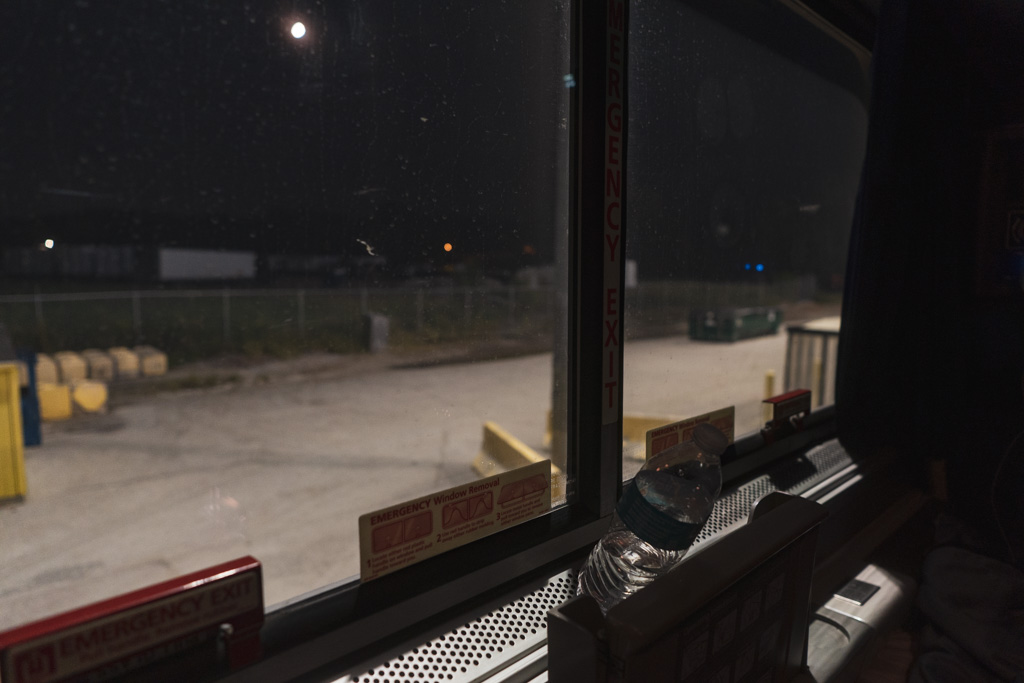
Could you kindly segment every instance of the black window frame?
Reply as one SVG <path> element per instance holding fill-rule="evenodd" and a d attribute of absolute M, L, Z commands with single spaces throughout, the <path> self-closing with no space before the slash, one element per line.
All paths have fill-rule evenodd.
<path fill-rule="evenodd" d="M 603 401 L 606 395 L 602 347 L 596 341 L 603 336 L 605 321 L 602 293 L 605 281 L 603 250 L 607 58 L 609 11 L 623 12 L 622 71 L 627 73 L 629 0 L 570 1 L 570 70 L 576 86 L 570 89 L 568 283 L 568 390 L 566 429 L 567 460 L 575 466 L 569 502 L 551 513 L 365 584 L 358 581 L 340 582 L 272 608 L 262 632 L 264 655 L 260 662 L 224 678 L 233 681 L 315 680 L 397 655 L 465 622 L 466 614 L 504 604 L 527 587 L 579 562 L 606 529 L 622 488 L 622 396 L 617 393 L 617 421 L 602 425 Z M 781 3 L 812 32 L 844 44 L 853 52 L 860 67 L 843 75 L 866 103 L 873 26 L 865 30 L 860 12 L 847 12 L 842 4 L 821 0 L 813 10 L 796 0 L 680 0 L 726 23 L 751 7 L 757 12 Z M 757 433 L 738 439 L 723 457 L 726 487 L 799 450 L 836 435 L 836 407 L 826 405 L 807 418 L 805 431 L 768 445 Z M 627 173 L 628 78 L 623 77 L 623 174 Z M 621 388 L 623 343 L 619 342 L 615 378 Z M 622 185 L 622 241 L 626 241 L 625 181 Z M 625 282 L 625 259 L 618 259 L 619 292 Z M 771 27 L 758 27 L 747 16 L 743 25 L 760 34 Z M 618 339 L 623 340 L 623 315 L 618 316 Z M 847 22 L 846 33 L 837 18 Z"/>

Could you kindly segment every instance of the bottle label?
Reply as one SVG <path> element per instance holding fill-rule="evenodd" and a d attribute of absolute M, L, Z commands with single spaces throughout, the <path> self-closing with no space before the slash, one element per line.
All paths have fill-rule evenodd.
<path fill-rule="evenodd" d="M 634 483 L 630 483 L 624 491 L 616 510 L 620 519 L 629 530 L 641 539 L 659 548 L 667 550 L 680 550 L 688 548 L 695 540 L 703 525 L 679 521 L 657 508 L 644 498 Z"/>

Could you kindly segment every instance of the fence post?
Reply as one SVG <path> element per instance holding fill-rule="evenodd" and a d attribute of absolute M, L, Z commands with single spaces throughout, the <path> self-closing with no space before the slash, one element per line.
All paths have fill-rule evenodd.
<path fill-rule="evenodd" d="M 510 285 L 508 292 L 509 307 L 508 310 L 508 326 L 510 330 L 515 330 L 515 314 L 516 298 L 514 286 Z"/>
<path fill-rule="evenodd" d="M 226 350 L 228 346 L 230 338 L 230 298 L 229 290 L 226 288 L 222 290 L 223 333 L 223 343 Z"/>
<path fill-rule="evenodd" d="M 137 344 L 141 344 L 143 340 L 142 331 L 141 306 L 140 293 L 136 289 L 132 293 L 132 301 L 133 323 L 135 342 Z"/>
<path fill-rule="evenodd" d="M 41 343 L 45 335 L 45 320 L 43 315 L 42 298 L 42 294 L 37 290 L 34 296 L 34 300 L 35 314 L 37 326 L 37 331 Z"/>
<path fill-rule="evenodd" d="M 306 334 L 305 313 L 305 295 L 304 290 L 300 289 L 297 293 L 297 321 L 299 334 L 301 339 L 304 339 Z"/>
<path fill-rule="evenodd" d="M 424 324 L 424 293 L 422 288 L 418 288 L 416 291 L 415 310 L 415 328 L 417 332 L 422 332 Z"/>
<path fill-rule="evenodd" d="M 823 381 L 824 377 L 822 371 L 822 361 L 820 357 L 814 356 L 812 363 L 812 377 L 811 381 L 812 397 L 812 407 L 819 407 L 823 401 Z"/>

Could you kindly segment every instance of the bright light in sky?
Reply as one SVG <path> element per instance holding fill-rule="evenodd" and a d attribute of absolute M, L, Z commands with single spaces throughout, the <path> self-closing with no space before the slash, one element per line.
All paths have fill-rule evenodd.
<path fill-rule="evenodd" d="M 52 249 L 53 248 L 55 243 L 53 239 L 46 239 L 44 242 L 44 246 L 48 249 Z"/>
<path fill-rule="evenodd" d="M 295 22 L 291 28 L 291 35 L 297 39 L 301 39 L 306 33 L 306 29 L 305 25 L 301 22 Z"/>
<path fill-rule="evenodd" d="M 452 251 L 453 247 L 454 246 L 450 243 L 445 242 L 447 243 L 444 244 L 444 249 L 447 253 L 448 252 Z"/>

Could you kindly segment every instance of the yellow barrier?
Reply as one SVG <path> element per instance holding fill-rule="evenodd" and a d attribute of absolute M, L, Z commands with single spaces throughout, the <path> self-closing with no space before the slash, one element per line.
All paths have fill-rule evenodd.
<path fill-rule="evenodd" d="M 623 441 L 638 442 L 642 444 L 646 444 L 646 437 L 647 431 L 667 425 L 675 422 L 683 418 L 639 416 L 623 415 Z"/>
<path fill-rule="evenodd" d="M 157 376 L 166 374 L 168 367 L 168 362 L 167 355 L 150 346 L 139 346 L 134 349 L 139 359 L 141 367 L 141 374 L 144 376 Z"/>
<path fill-rule="evenodd" d="M 118 379 L 131 378 L 135 378 L 139 376 L 140 368 L 139 357 L 135 352 L 125 347 L 112 347 L 108 351 L 114 362 L 116 370 L 116 375 Z"/>
<path fill-rule="evenodd" d="M 24 445 L 20 400 L 20 389 L 18 379 L 18 369 L 16 364 L 0 364 L 0 499 L 24 497 L 27 490 L 23 453 Z"/>
<path fill-rule="evenodd" d="M 60 380 L 58 368 L 56 362 L 48 354 L 38 353 L 36 361 L 36 379 L 37 383 L 42 383 L 57 384 Z"/>
<path fill-rule="evenodd" d="M 70 389 L 67 385 L 51 383 L 37 383 L 37 393 L 40 409 L 41 419 L 45 421 L 56 421 L 69 419 L 72 414 L 72 406 Z"/>
<path fill-rule="evenodd" d="M 87 378 L 87 368 L 85 360 L 77 353 L 68 351 L 55 353 L 54 358 L 59 368 L 61 381 L 67 383 L 78 380 L 83 380 Z"/>
<path fill-rule="evenodd" d="M 75 407 L 86 413 L 95 413 L 103 411 L 107 404 L 108 396 L 108 391 L 105 383 L 93 380 L 78 380 L 70 384 L 71 397 Z"/>
<path fill-rule="evenodd" d="M 109 354 L 97 349 L 86 349 L 81 354 L 87 365 L 89 379 L 108 382 L 113 380 L 115 370 L 113 358 Z"/>
<path fill-rule="evenodd" d="M 493 422 L 488 421 L 484 423 L 482 449 L 473 462 L 474 469 L 482 478 L 549 459 L 541 455 Z M 553 462 L 551 465 L 552 501 L 561 500 L 565 498 L 565 475 Z"/>

